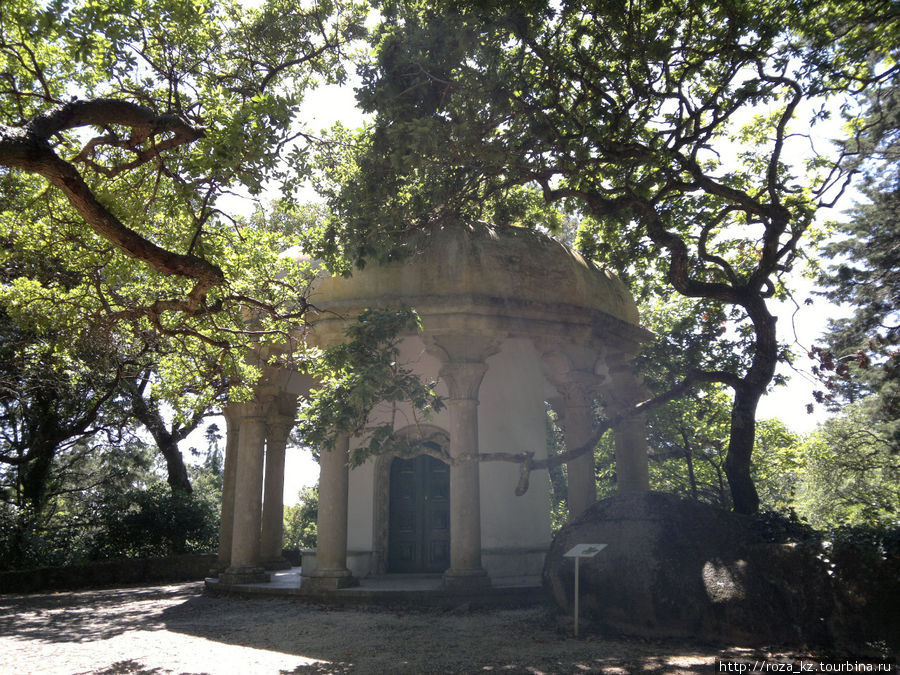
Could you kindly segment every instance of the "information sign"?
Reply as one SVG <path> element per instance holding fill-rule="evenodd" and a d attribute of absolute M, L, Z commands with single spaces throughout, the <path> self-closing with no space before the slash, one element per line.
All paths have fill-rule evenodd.
<path fill-rule="evenodd" d="M 574 599 L 574 635 L 578 638 L 579 628 L 579 563 L 581 558 L 590 558 L 595 556 L 607 546 L 607 544 L 595 544 L 584 543 L 576 545 L 563 555 L 569 557 L 575 558 Z"/>

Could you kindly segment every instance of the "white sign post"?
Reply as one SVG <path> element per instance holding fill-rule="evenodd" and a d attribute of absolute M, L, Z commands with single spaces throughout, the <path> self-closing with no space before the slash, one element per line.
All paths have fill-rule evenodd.
<path fill-rule="evenodd" d="M 564 557 L 575 557 L 575 563 L 574 602 L 574 636 L 578 638 L 579 630 L 579 562 L 581 558 L 589 558 L 593 557 L 602 550 L 607 547 L 607 544 L 578 544 L 564 554 Z"/>

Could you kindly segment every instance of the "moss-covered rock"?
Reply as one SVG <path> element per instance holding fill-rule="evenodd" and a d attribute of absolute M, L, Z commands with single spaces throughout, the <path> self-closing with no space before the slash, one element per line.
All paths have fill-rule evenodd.
<path fill-rule="evenodd" d="M 604 543 L 608 545 L 598 556 L 580 561 L 581 613 L 604 627 L 634 635 L 683 637 L 749 643 L 831 644 L 830 620 L 834 612 L 834 594 L 830 577 L 815 548 L 792 544 L 774 544 L 766 541 L 751 525 L 751 519 L 663 493 L 620 495 L 597 503 L 559 532 L 550 549 L 544 571 L 545 583 L 561 608 L 572 612 L 574 585 L 574 561 L 563 554 L 578 543 Z"/>

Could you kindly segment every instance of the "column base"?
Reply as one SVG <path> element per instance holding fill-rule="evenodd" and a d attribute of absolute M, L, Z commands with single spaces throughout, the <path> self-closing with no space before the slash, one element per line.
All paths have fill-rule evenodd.
<path fill-rule="evenodd" d="M 491 587 L 491 581 L 485 569 L 479 568 L 475 569 L 449 569 L 443 573 L 443 586 L 449 590 L 476 590 Z"/>
<path fill-rule="evenodd" d="M 289 561 L 282 557 L 279 557 L 271 560 L 263 561 L 261 564 L 264 569 L 270 571 L 274 571 L 291 569 L 292 565 Z"/>
<path fill-rule="evenodd" d="M 307 592 L 334 591 L 344 588 L 353 587 L 359 585 L 358 581 L 348 569 L 325 569 L 323 570 L 317 570 L 307 575 L 302 575 L 301 580 L 300 589 L 301 593 Z"/>
<path fill-rule="evenodd" d="M 231 567 L 219 573 L 219 583 L 223 585 L 251 584 L 258 583 L 265 583 L 270 581 L 269 575 L 262 567 L 256 566 L 240 566 L 236 567 Z"/>

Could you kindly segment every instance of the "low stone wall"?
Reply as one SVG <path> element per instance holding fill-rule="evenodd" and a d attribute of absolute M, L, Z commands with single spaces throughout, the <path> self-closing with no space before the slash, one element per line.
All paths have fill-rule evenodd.
<path fill-rule="evenodd" d="M 207 576 L 216 562 L 216 554 L 189 554 L 185 555 L 154 558 L 112 560 L 65 567 L 53 567 L 0 572 L 0 594 L 15 593 L 30 593 L 49 590 L 72 590 L 154 582 L 201 580 Z"/>

